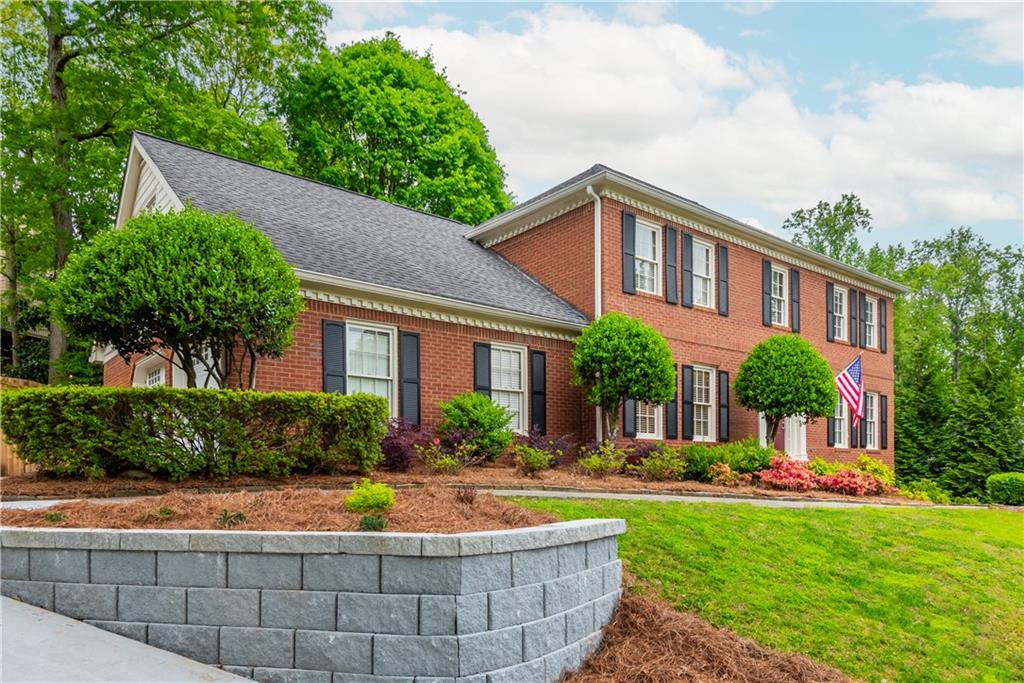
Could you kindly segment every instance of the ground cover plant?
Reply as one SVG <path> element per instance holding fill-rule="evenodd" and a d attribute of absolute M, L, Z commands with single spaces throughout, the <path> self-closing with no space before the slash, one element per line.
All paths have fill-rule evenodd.
<path fill-rule="evenodd" d="M 1024 644 L 1019 635 L 1024 619 L 1024 591 L 1019 570 L 1024 564 L 1024 516 L 1015 511 L 930 509 L 772 509 L 743 504 L 691 504 L 621 501 L 527 500 L 518 503 L 566 518 L 625 517 L 629 530 L 620 540 L 620 555 L 644 592 L 663 597 L 680 610 L 688 611 L 776 650 L 801 653 L 867 681 L 1014 681 L 1024 669 Z"/>
<path fill-rule="evenodd" d="M 362 529 L 363 510 L 349 511 L 345 504 L 353 494 L 349 491 L 302 488 L 277 491 L 223 493 L 172 493 L 120 503 L 100 503 L 79 500 L 60 504 L 41 510 L 4 509 L 3 525 L 72 528 L 224 529 L 239 530 L 352 531 Z M 395 494 L 395 505 L 387 511 L 387 529 L 395 531 L 451 533 L 466 531 L 507 529 L 548 523 L 556 519 L 547 512 L 525 509 L 489 494 L 480 494 L 468 499 L 452 487 L 429 487 L 420 489 L 402 489 Z"/>

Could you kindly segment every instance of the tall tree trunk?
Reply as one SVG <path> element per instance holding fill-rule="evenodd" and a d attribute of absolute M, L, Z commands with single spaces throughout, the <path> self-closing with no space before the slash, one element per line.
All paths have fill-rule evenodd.
<path fill-rule="evenodd" d="M 47 74 L 51 102 L 56 113 L 54 131 L 54 164 L 57 170 L 51 205 L 51 211 L 54 229 L 54 275 L 64 267 L 73 244 L 73 223 L 70 208 L 70 192 L 67 184 L 70 174 L 70 163 L 67 145 L 69 136 L 64 119 L 66 111 L 66 87 L 63 80 L 64 52 L 63 42 L 64 36 L 64 6 L 59 3 L 52 3 L 48 6 L 47 29 Z M 58 380 L 56 364 L 68 349 L 66 333 L 56 322 L 50 320 L 48 381 L 51 385 Z"/>
<path fill-rule="evenodd" d="M 18 286 L 19 274 L 17 246 L 17 227 L 10 227 L 8 232 L 4 250 L 4 274 L 8 283 L 6 294 L 7 299 L 6 322 L 11 331 L 11 367 L 16 368 L 19 364 L 19 348 L 21 341 L 21 337 L 18 327 Z"/>

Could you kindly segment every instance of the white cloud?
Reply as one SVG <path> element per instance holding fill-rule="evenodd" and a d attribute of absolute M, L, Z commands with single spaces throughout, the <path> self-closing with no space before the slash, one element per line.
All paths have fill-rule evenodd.
<path fill-rule="evenodd" d="M 523 25 L 515 32 L 483 24 L 473 32 L 433 26 L 393 27 L 408 47 L 431 50 L 436 60 L 467 93 L 466 98 L 487 126 L 499 156 L 509 171 L 509 186 L 521 200 L 599 162 L 722 210 L 741 204 L 740 212 L 758 217 L 758 226 L 778 226 L 792 210 L 853 191 L 873 210 L 879 229 L 931 223 L 943 226 L 987 220 L 1022 220 L 1022 88 L 973 87 L 951 82 L 868 81 L 868 87 L 832 83 L 829 87 L 857 106 L 816 113 L 797 107 L 790 91 L 792 83 L 781 64 L 754 54 L 736 55 L 709 43 L 694 31 L 677 24 L 642 25 L 600 18 L 584 8 L 552 4 L 537 11 L 517 14 Z M 348 30 L 330 36 L 335 44 L 369 37 L 373 32 Z"/>
<path fill-rule="evenodd" d="M 763 13 L 773 8 L 776 2 L 767 1 L 765 2 L 726 2 L 721 7 L 727 11 L 744 16 L 755 16 Z"/>
<path fill-rule="evenodd" d="M 928 7 L 925 16 L 932 19 L 968 22 L 971 26 L 964 31 L 964 41 L 970 54 L 981 61 L 995 64 L 1024 62 L 1024 5 L 1019 2 L 977 2 L 967 3 L 937 2 Z"/>
<path fill-rule="evenodd" d="M 667 12 L 670 6 L 667 2 L 628 2 L 616 6 L 616 15 L 620 18 L 627 21 L 639 24 L 656 24 L 664 21 Z"/>
<path fill-rule="evenodd" d="M 401 17 L 405 16 L 404 2 L 389 2 L 385 1 L 363 2 L 355 2 L 336 2 L 331 4 L 332 10 L 332 22 L 346 29 L 361 29 L 371 22 L 392 21 Z"/>

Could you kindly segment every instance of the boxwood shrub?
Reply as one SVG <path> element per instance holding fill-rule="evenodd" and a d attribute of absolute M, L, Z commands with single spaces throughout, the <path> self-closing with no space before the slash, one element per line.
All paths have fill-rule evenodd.
<path fill-rule="evenodd" d="M 772 457 L 776 455 L 773 448 L 760 446 L 756 438 L 751 437 L 737 441 L 712 445 L 696 443 L 680 447 L 686 462 L 684 475 L 686 479 L 710 480 L 709 470 L 713 464 L 722 463 L 729 465 L 731 471 L 738 474 L 754 473 L 769 468 Z"/>
<path fill-rule="evenodd" d="M 348 396 L 309 392 L 261 392 L 207 389 L 83 387 L 26 388 L 2 393 L 3 431 L 7 440 L 16 446 L 19 457 L 57 475 L 96 478 L 134 468 L 179 480 L 188 476 L 285 475 L 296 472 L 329 472 L 346 466 L 368 472 L 381 461 L 380 443 L 387 430 L 388 406 L 383 398 L 362 394 Z"/>
<path fill-rule="evenodd" d="M 992 502 L 999 504 L 1024 506 L 1024 472 L 1006 472 L 994 474 L 988 477 L 986 484 L 987 491 Z"/>

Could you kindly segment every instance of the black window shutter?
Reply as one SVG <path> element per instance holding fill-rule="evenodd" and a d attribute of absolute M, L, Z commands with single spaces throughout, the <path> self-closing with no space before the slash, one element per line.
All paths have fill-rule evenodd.
<path fill-rule="evenodd" d="M 401 332 L 399 344 L 400 407 L 400 416 L 412 424 L 419 425 L 421 420 L 420 409 L 420 333 L 408 332 Z"/>
<path fill-rule="evenodd" d="M 850 289 L 848 293 L 847 302 L 849 313 L 849 342 L 851 346 L 858 346 L 858 335 L 857 333 L 859 328 L 857 323 L 858 313 L 857 302 L 858 304 L 858 292 L 854 289 Z"/>
<path fill-rule="evenodd" d="M 323 392 L 346 394 L 346 379 L 345 326 L 344 322 L 324 320 L 322 324 L 322 353 L 323 375 Z"/>
<path fill-rule="evenodd" d="M 790 288 L 791 310 L 791 330 L 794 332 L 800 332 L 800 274 L 799 270 L 794 268 L 790 270 Z"/>
<path fill-rule="evenodd" d="M 546 435 L 546 354 L 542 351 L 530 351 L 530 379 L 531 383 L 530 390 L 531 394 L 530 413 L 531 427 L 542 435 Z"/>
<path fill-rule="evenodd" d="M 888 445 L 888 422 L 887 399 L 887 395 L 879 395 L 880 437 L 879 441 L 880 447 L 883 450 L 887 449 Z"/>
<path fill-rule="evenodd" d="M 835 428 L 836 426 L 834 417 L 827 417 L 827 445 L 831 447 L 835 445 Z"/>
<path fill-rule="evenodd" d="M 728 279 L 729 275 L 729 269 L 728 248 L 724 245 L 718 245 L 718 311 L 721 316 L 728 316 L 729 312 Z"/>
<path fill-rule="evenodd" d="M 763 325 L 770 327 L 772 323 L 771 318 L 771 286 L 772 272 L 771 263 L 768 259 L 763 259 L 762 268 L 763 293 L 762 308 Z"/>
<path fill-rule="evenodd" d="M 677 267 L 677 230 L 673 227 L 665 225 L 665 294 L 666 302 L 672 304 L 678 303 L 678 294 L 679 290 L 678 286 Z"/>
<path fill-rule="evenodd" d="M 725 371 L 718 371 L 718 423 L 718 440 L 724 442 L 729 440 L 729 373 Z"/>
<path fill-rule="evenodd" d="M 879 298 L 878 303 L 878 309 L 877 313 L 878 319 L 879 341 L 879 348 L 882 353 L 887 353 L 887 300 Z"/>
<path fill-rule="evenodd" d="M 486 343 L 474 343 L 474 391 L 490 397 L 491 393 L 491 364 L 490 345 Z"/>
<path fill-rule="evenodd" d="M 623 415 L 623 437 L 636 437 L 636 399 L 628 398 L 624 400 Z"/>
<path fill-rule="evenodd" d="M 636 219 L 634 214 L 623 212 L 622 225 L 622 272 L 623 292 L 632 294 L 636 294 L 635 275 L 635 239 Z"/>
<path fill-rule="evenodd" d="M 682 238 L 682 296 L 681 305 L 687 307 L 693 307 L 693 246 L 692 235 L 688 233 L 683 233 Z"/>
<path fill-rule="evenodd" d="M 851 448 L 857 448 L 859 445 L 859 429 L 853 425 L 853 421 L 854 415 L 852 410 L 848 410 L 848 416 L 850 433 L 849 446 Z"/>
<path fill-rule="evenodd" d="M 694 376 L 693 367 L 689 365 L 682 365 L 682 439 L 687 440 L 692 440 L 694 435 L 694 408 L 693 404 Z"/>
<path fill-rule="evenodd" d="M 866 306 L 866 294 L 860 291 L 859 298 L 860 326 L 859 343 L 860 348 L 866 348 L 866 321 L 864 317 L 864 313 Z M 876 322 L 876 335 L 877 333 L 877 320 Z M 877 319 L 877 311 L 876 309 L 875 314 Z"/>
<path fill-rule="evenodd" d="M 667 439 L 674 439 L 678 438 L 678 383 L 678 366 L 674 365 L 675 379 L 675 390 L 672 398 L 665 406 L 664 412 L 665 424 L 665 435 Z"/>
<path fill-rule="evenodd" d="M 834 284 L 829 281 L 826 285 L 826 335 L 827 341 L 834 341 Z M 831 442 L 829 445 L 833 445 Z"/>

